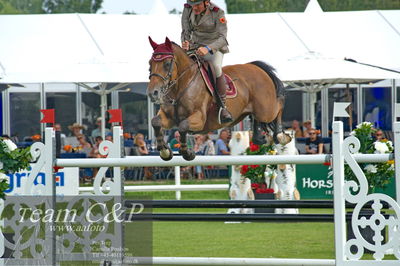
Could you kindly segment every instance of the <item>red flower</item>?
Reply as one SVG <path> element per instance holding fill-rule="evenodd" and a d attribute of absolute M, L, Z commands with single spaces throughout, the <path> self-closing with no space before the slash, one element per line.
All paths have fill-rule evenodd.
<path fill-rule="evenodd" d="M 254 169 L 259 167 L 259 165 L 251 165 L 251 169 L 252 167 Z"/>
<path fill-rule="evenodd" d="M 274 193 L 274 189 L 270 188 L 264 188 L 266 189 L 258 188 L 257 188 L 255 192 L 259 194 L 264 193 Z"/>
<path fill-rule="evenodd" d="M 250 151 L 254 152 L 259 150 L 260 148 L 260 146 L 252 143 L 250 145 Z"/>
<path fill-rule="evenodd" d="M 251 186 L 252 189 L 257 189 L 261 186 L 257 183 L 252 183 Z"/>
<path fill-rule="evenodd" d="M 248 172 L 249 168 L 249 166 L 247 165 L 243 165 L 240 172 L 243 176 L 244 175 Z"/>

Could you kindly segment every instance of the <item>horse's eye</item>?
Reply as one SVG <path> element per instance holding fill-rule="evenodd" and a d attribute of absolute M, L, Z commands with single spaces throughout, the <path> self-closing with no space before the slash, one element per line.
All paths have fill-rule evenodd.
<path fill-rule="evenodd" d="M 171 66 L 171 61 L 165 61 L 163 65 L 165 71 L 169 71 L 169 70 Z"/>

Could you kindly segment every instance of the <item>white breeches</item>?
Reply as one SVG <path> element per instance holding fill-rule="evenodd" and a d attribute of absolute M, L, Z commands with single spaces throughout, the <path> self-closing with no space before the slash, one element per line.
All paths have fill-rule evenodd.
<path fill-rule="evenodd" d="M 212 55 L 208 53 L 204 58 L 204 60 L 209 61 L 211 62 L 215 70 L 215 74 L 217 78 L 221 76 L 222 74 L 222 64 L 224 55 L 222 52 L 218 51 Z"/>

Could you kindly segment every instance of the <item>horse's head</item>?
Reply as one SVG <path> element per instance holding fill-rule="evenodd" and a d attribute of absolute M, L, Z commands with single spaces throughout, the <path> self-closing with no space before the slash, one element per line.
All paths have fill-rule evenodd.
<path fill-rule="evenodd" d="M 156 43 L 149 37 L 150 43 L 153 49 L 153 53 L 149 63 L 150 65 L 150 74 L 149 78 L 150 80 L 147 89 L 147 93 L 150 98 L 152 102 L 158 103 L 162 103 L 163 98 L 167 94 L 169 90 L 172 85 L 171 83 L 175 80 L 177 73 L 177 69 L 175 59 L 174 51 L 172 42 L 166 36 L 165 43 L 161 44 Z"/>

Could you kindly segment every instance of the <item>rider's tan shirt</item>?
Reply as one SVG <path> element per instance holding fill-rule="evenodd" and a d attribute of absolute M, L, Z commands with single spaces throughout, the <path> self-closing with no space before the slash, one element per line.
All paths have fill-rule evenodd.
<path fill-rule="evenodd" d="M 189 41 L 190 45 L 190 49 L 196 49 L 202 46 L 208 46 L 213 52 L 220 51 L 223 53 L 229 53 L 227 38 L 227 23 L 224 11 L 212 3 L 209 6 L 210 11 L 202 15 L 195 15 L 190 5 L 185 5 L 182 15 L 182 26 L 181 41 Z"/>

